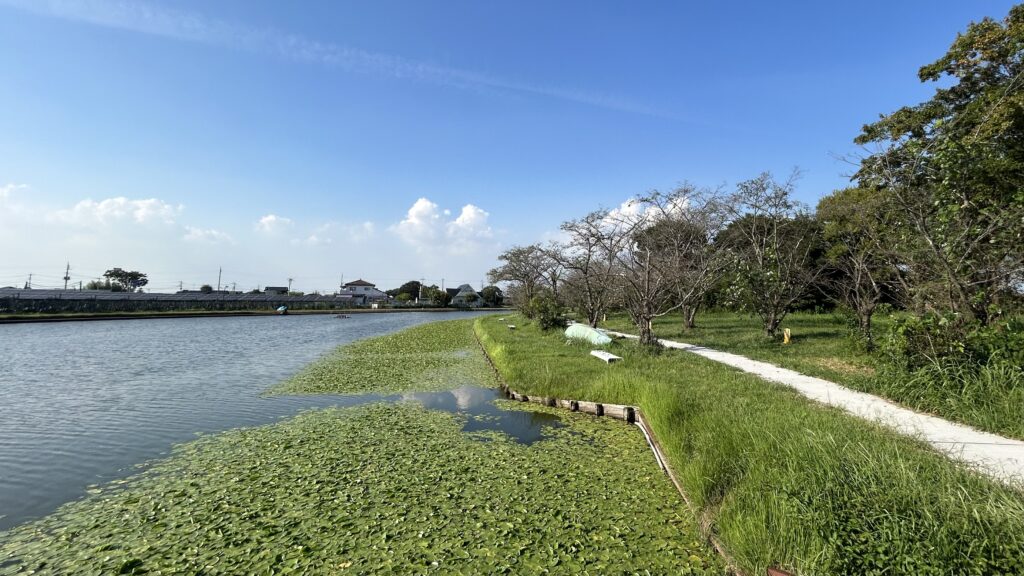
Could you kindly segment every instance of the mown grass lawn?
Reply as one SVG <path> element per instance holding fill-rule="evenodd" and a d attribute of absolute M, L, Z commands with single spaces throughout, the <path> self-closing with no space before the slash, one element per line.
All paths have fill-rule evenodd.
<path fill-rule="evenodd" d="M 845 318 L 838 314 L 790 313 L 783 322 L 782 328 L 790 328 L 793 337 L 790 345 L 783 345 L 780 339 L 770 339 L 764 335 L 759 319 L 751 315 L 732 312 L 706 312 L 697 315 L 697 327 L 687 331 L 679 314 L 657 318 L 654 323 L 655 333 L 661 338 L 680 341 L 739 354 L 771 363 L 858 389 L 866 388 L 876 372 L 875 359 L 852 339 Z M 625 314 L 612 314 L 605 325 L 611 329 L 635 333 L 635 328 Z M 880 333 L 887 324 L 887 319 L 876 319 L 876 331 Z"/>
<path fill-rule="evenodd" d="M 542 333 L 533 323 L 516 316 L 514 332 L 493 317 L 476 321 L 478 335 L 510 386 L 524 393 L 570 399 L 639 405 L 650 422 L 705 526 L 721 541 L 737 564 L 750 574 L 761 574 L 773 564 L 805 574 L 1024 574 L 1024 494 L 968 470 L 917 442 L 837 410 L 813 403 L 791 390 L 683 351 L 646 352 L 631 342 L 615 341 L 610 349 L 625 360 L 609 366 L 589 356 L 589 346 L 566 344 L 560 329 Z"/>
<path fill-rule="evenodd" d="M 1008 437 L 1024 439 L 1024 369 L 1003 364 L 924 371 L 912 374 L 884 368 L 879 357 L 866 352 L 851 336 L 844 317 L 839 314 L 794 313 L 787 316 L 781 327 L 791 329 L 794 338 L 788 345 L 764 335 L 758 319 L 750 315 L 730 312 L 706 312 L 698 315 L 696 329 L 685 330 L 678 314 L 659 318 L 654 323 L 655 333 L 662 338 L 681 341 L 742 355 L 829 380 L 854 389 L 883 397 L 913 409 Z M 607 328 L 636 333 L 627 316 L 617 313 L 608 318 Z M 875 320 L 876 335 L 884 334 L 890 321 L 886 316 Z"/>

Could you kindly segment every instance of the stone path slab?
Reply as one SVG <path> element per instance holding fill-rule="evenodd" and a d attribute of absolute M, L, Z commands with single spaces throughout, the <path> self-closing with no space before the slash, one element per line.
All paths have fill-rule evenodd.
<path fill-rule="evenodd" d="M 1005 483 L 1024 488 L 1024 441 L 1007 438 L 911 410 L 879 397 L 847 388 L 830 381 L 805 375 L 768 363 L 754 360 L 743 356 L 680 342 L 659 340 L 665 347 L 687 351 L 761 377 L 767 380 L 789 386 L 809 398 L 827 405 L 841 408 L 858 417 L 885 425 L 903 434 L 925 441 L 941 452 Z M 636 339 L 635 335 L 606 330 L 608 334 Z"/>

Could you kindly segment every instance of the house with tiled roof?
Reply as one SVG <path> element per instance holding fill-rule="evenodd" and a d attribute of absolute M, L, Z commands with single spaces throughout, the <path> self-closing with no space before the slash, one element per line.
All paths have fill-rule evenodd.
<path fill-rule="evenodd" d="M 355 304 L 359 305 L 363 305 L 388 301 L 391 297 L 386 293 L 377 289 L 375 284 L 358 278 L 357 280 L 343 284 L 337 295 L 339 297 L 349 299 Z"/>
<path fill-rule="evenodd" d="M 469 284 L 463 284 L 457 288 L 451 299 L 451 305 L 461 307 L 479 307 L 483 304 L 483 300 L 480 294 L 475 291 Z"/>

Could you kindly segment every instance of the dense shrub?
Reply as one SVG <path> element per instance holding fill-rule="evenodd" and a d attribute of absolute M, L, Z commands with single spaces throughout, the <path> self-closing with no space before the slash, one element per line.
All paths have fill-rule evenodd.
<path fill-rule="evenodd" d="M 536 319 L 541 329 L 546 331 L 555 328 L 564 328 L 567 324 L 564 307 L 559 304 L 553 296 L 546 294 L 533 297 L 529 304 L 532 314 L 532 318 Z"/>
<path fill-rule="evenodd" d="M 1017 366 L 1024 365 L 1024 317 L 1018 316 L 987 325 L 966 321 L 955 315 L 932 315 L 894 317 L 881 349 L 883 359 L 888 366 L 910 372 L 929 366 L 971 365 L 980 366 L 992 363 L 1006 363 Z"/>

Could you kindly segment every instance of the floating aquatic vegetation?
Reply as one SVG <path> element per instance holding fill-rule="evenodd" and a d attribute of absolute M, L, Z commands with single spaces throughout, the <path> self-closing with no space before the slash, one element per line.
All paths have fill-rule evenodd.
<path fill-rule="evenodd" d="M 568 426 L 529 446 L 519 445 L 500 432 L 477 432 L 490 440 L 481 443 L 460 432 L 463 417 L 406 404 L 376 405 L 308 412 L 281 423 L 205 437 L 176 448 L 172 456 L 125 483 L 106 486 L 91 497 L 66 505 L 53 515 L 0 535 L 0 573 L 201 573 L 205 574 L 354 573 L 445 573 L 468 574 L 519 573 L 720 573 L 721 562 L 697 540 L 697 528 L 669 482 L 660 472 L 637 431 L 617 421 L 560 412 Z M 502 403 L 509 408 L 552 412 L 549 408 Z"/>
<path fill-rule="evenodd" d="M 345 394 L 368 393 L 399 393 L 409 391 L 428 391 L 447 390 L 466 384 L 481 386 L 497 385 L 493 374 L 479 350 L 473 333 L 472 320 L 456 320 L 431 323 L 407 329 L 397 333 L 363 340 L 341 346 L 305 368 L 300 372 L 271 390 L 272 394 L 340 393 Z"/>

